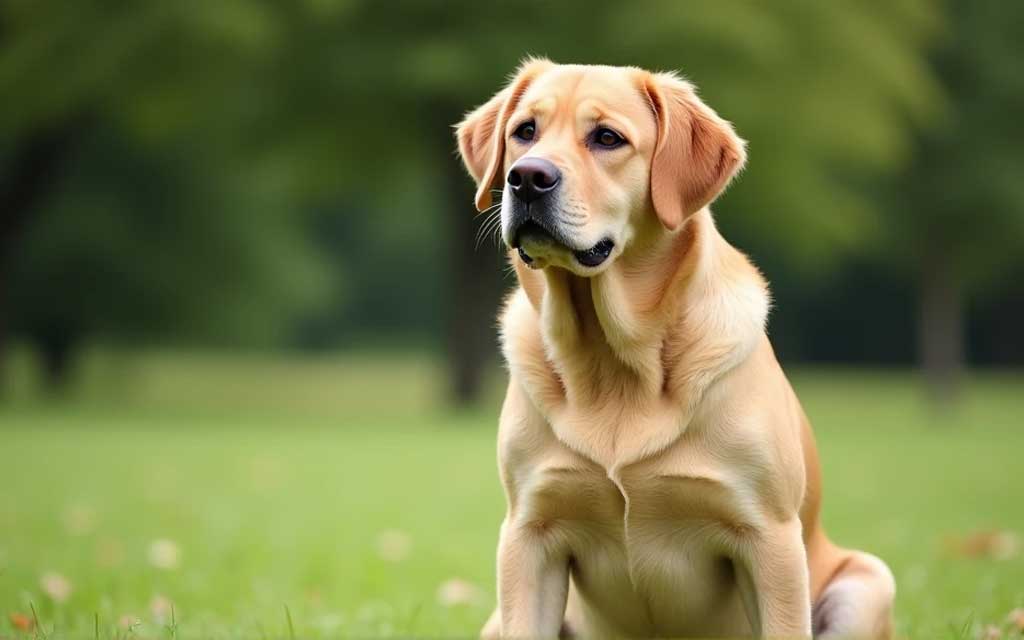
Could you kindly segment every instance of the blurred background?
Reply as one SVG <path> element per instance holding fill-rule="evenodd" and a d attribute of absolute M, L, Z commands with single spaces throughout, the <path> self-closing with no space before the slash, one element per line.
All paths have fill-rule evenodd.
<path fill-rule="evenodd" d="M 225 2 L 6 2 L 0 18 L 0 168 L 2 339 L 4 361 L 18 345 L 28 346 L 50 392 L 72 385 L 87 347 L 181 346 L 325 352 L 367 347 L 422 349 L 446 361 L 449 400 L 466 404 L 479 396 L 483 371 L 496 360 L 493 319 L 500 296 L 509 285 L 498 246 L 477 245 L 471 183 L 454 155 L 451 125 L 497 90 L 522 57 L 536 53 L 560 61 L 635 65 L 683 71 L 750 143 L 750 168 L 715 208 L 720 227 L 766 271 L 776 297 L 771 333 L 782 361 L 920 367 L 944 399 L 966 365 L 1011 366 L 1024 364 L 1024 180 L 1021 10 L 1015 2 L 939 3 L 914 0 L 865 4 L 789 2 L 768 9 L 739 1 L 685 6 L 673 3 L 518 4 L 324 1 Z"/>
<path fill-rule="evenodd" d="M 72 629 L 97 611 L 116 623 L 123 607 L 145 610 L 157 587 L 213 608 L 205 624 L 238 625 L 232 593 L 254 590 L 218 582 L 156 587 L 127 560 L 110 575 L 133 575 L 135 589 L 112 577 L 79 591 L 78 609 L 39 592 L 37 574 L 64 557 L 66 580 L 94 580 L 93 547 L 116 538 L 125 556 L 158 530 L 91 538 L 88 554 L 65 544 L 61 513 L 82 513 L 114 530 L 138 517 L 199 545 L 259 529 L 253 548 L 288 556 L 301 544 L 252 526 L 268 500 L 301 524 L 324 507 L 310 495 L 326 488 L 360 524 L 322 524 L 353 545 L 347 553 L 325 538 L 307 572 L 263 567 L 257 551 L 227 568 L 213 550 L 197 575 L 247 575 L 242 566 L 271 575 L 256 601 L 276 609 L 296 592 L 343 604 L 333 627 L 356 633 L 474 633 L 492 598 L 491 555 L 501 508 L 491 446 L 502 383 L 494 319 L 501 296 L 513 283 L 499 246 L 478 240 L 472 185 L 455 153 L 452 125 L 498 90 L 524 55 L 681 71 L 749 143 L 749 167 L 713 209 L 723 234 L 761 266 L 775 293 L 769 335 L 819 425 L 825 458 L 834 460 L 839 528 L 893 552 L 899 580 L 968 589 L 947 600 L 913 600 L 904 631 L 934 615 L 967 616 L 981 600 L 994 611 L 1022 605 L 1020 566 L 1010 590 L 1004 564 L 949 579 L 937 548 L 965 551 L 972 544 L 1016 544 L 1022 488 L 1002 476 L 1020 450 L 1024 350 L 1024 3 L 1007 1 L 775 2 L 519 2 L 317 0 L 136 2 L 8 0 L 0 4 L 0 433 L 12 477 L 48 477 L 0 501 L 0 588 L 21 616 L 35 603 Z M 428 538 L 435 563 L 393 574 L 346 559 L 370 555 L 384 533 L 400 540 Z M 472 577 L 452 588 L 468 614 L 411 613 L 453 565 Z M 437 509 L 406 510 L 410 500 L 461 505 L 453 484 L 484 513 L 459 535 L 437 522 Z M 234 466 L 241 475 L 215 490 L 207 513 L 194 500 Z M 898 492 L 941 470 L 947 479 L 927 495 Z M 878 528 L 855 517 L 886 500 L 889 516 Z M 937 541 L 927 557 L 913 555 L 921 537 Z M 153 482 L 156 502 L 128 491 Z M 948 504 L 959 495 L 968 507 L 950 520 Z M 401 474 L 416 472 L 418 492 L 408 493 Z M 279 503 L 254 490 L 269 481 Z M 904 464 L 931 451 L 911 475 Z M 925 503 L 940 526 L 914 510 Z M 210 604 L 211 583 L 226 602 Z"/>

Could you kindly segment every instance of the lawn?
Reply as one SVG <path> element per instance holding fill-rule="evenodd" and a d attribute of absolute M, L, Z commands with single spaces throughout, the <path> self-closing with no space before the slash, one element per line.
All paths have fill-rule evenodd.
<path fill-rule="evenodd" d="M 504 503 L 495 473 L 494 434 L 501 382 L 497 371 L 488 386 L 491 399 L 478 410 L 452 415 L 439 406 L 441 371 L 430 358 L 378 353 L 322 358 L 150 353 L 91 357 L 73 394 L 59 402 L 44 402 L 27 391 L 29 374 L 14 366 L 13 388 L 0 406 L 0 610 L 0 637 L 28 637 L 35 617 L 49 637 L 94 637 L 111 638 L 196 637 L 473 636 L 494 604 L 494 546 Z M 1024 375 L 975 374 L 955 415 L 937 416 L 922 406 L 916 381 L 908 373 L 796 370 L 793 380 L 816 427 L 825 471 L 825 524 L 838 542 L 871 550 L 891 563 L 898 585 L 897 626 L 902 636 L 922 638 L 973 636 L 988 622 L 1002 624 L 1012 609 L 1024 606 L 1024 561 L 1018 540 L 1024 530 L 1024 423 Z"/>

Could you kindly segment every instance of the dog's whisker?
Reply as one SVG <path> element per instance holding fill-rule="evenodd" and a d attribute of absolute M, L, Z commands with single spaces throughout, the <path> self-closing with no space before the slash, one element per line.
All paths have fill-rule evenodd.
<path fill-rule="evenodd" d="M 482 222 L 476 233 L 475 241 L 475 249 L 478 249 L 483 237 L 487 234 L 487 230 L 490 220 L 490 216 Z"/>
<path fill-rule="evenodd" d="M 482 212 L 477 216 L 481 221 L 481 225 L 485 224 L 491 220 L 494 217 L 495 211 L 491 210 L 486 211 Z"/>
<path fill-rule="evenodd" d="M 477 236 L 479 237 L 487 234 L 492 223 L 494 218 L 492 215 L 488 215 L 482 222 L 478 230 Z"/>
<path fill-rule="evenodd" d="M 501 250 L 503 246 L 502 237 L 502 226 L 500 223 L 500 217 L 498 220 L 498 224 L 495 225 L 492 233 L 494 242 L 496 247 Z"/>
<path fill-rule="evenodd" d="M 500 228 L 500 210 L 495 209 L 486 214 L 476 234 L 476 239 L 475 250 L 478 250 L 485 237 L 490 237 L 495 229 Z"/>
<path fill-rule="evenodd" d="M 492 225 L 491 226 L 490 235 L 492 235 L 495 242 L 500 244 L 500 239 L 502 227 L 502 221 L 500 216 L 496 216 Z"/>
<path fill-rule="evenodd" d="M 500 248 L 503 245 L 501 236 L 502 230 L 502 220 L 500 215 L 495 217 L 494 221 L 489 230 L 489 234 L 496 246 Z"/>
<path fill-rule="evenodd" d="M 476 235 L 475 244 L 474 250 L 478 250 L 480 246 L 486 238 L 490 235 L 489 230 L 489 223 L 488 225 L 482 226 L 478 231 Z"/>

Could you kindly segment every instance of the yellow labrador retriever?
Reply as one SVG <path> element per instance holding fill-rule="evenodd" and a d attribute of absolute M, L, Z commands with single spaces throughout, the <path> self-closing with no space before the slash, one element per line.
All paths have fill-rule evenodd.
<path fill-rule="evenodd" d="M 498 609 L 483 631 L 485 637 L 550 638 L 571 633 L 587 638 L 712 636 L 805 637 L 888 637 L 895 586 L 886 564 L 869 554 L 838 548 L 826 536 L 819 521 L 820 473 L 811 428 L 764 334 L 770 295 L 759 271 L 717 232 L 708 206 L 745 162 L 744 141 L 677 76 L 632 68 L 568 65 L 529 59 L 502 91 L 467 116 L 456 130 L 460 152 L 477 185 L 476 207 L 488 209 L 493 189 L 501 189 L 501 231 L 521 286 L 508 299 L 501 321 L 503 349 L 511 375 L 499 427 L 499 467 L 508 502 L 498 549 Z"/>

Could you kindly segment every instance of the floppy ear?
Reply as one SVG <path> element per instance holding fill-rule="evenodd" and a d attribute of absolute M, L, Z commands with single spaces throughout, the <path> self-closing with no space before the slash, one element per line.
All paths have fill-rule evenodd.
<path fill-rule="evenodd" d="M 745 142 L 738 137 L 729 123 L 722 119 L 698 98 L 691 84 L 673 74 L 660 73 L 646 75 L 644 87 L 657 119 L 658 136 L 650 174 L 650 191 L 654 208 L 663 225 L 670 230 L 677 228 L 686 218 L 710 203 L 721 193 L 746 161 Z"/>
<path fill-rule="evenodd" d="M 528 59 L 522 63 L 507 86 L 484 104 L 472 111 L 456 127 L 456 135 L 460 154 L 467 169 L 478 185 L 475 201 L 477 209 L 481 211 L 490 206 L 492 200 L 490 191 L 498 181 L 505 150 L 504 130 L 508 120 L 523 94 L 534 79 L 554 64 L 545 59 Z"/>

